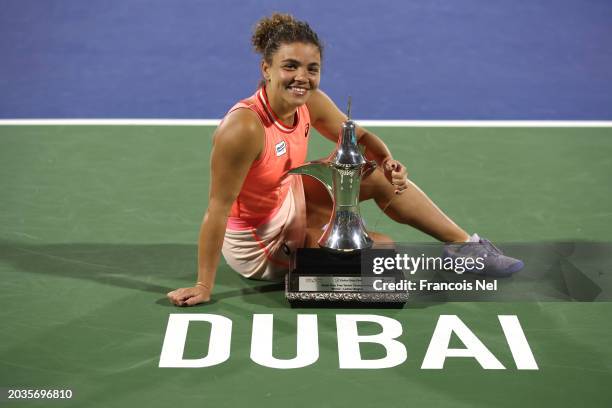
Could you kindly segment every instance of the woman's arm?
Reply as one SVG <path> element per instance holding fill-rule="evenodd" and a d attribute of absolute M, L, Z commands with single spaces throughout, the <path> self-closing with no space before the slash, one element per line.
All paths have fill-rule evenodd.
<path fill-rule="evenodd" d="M 390 182 L 396 186 L 396 193 L 400 193 L 407 188 L 407 174 L 405 166 L 393 159 L 392 154 L 382 140 L 376 135 L 357 125 L 356 132 L 358 143 L 364 146 L 366 150 L 366 157 L 371 160 L 375 160 L 382 169 Z M 313 126 L 325 137 L 333 142 L 337 142 L 342 123 L 347 120 L 346 116 L 325 93 L 320 90 L 316 90 L 311 96 L 307 103 Z"/>
<path fill-rule="evenodd" d="M 198 242 L 198 267 L 197 282 L 192 288 L 181 288 L 166 294 L 171 302 L 179 306 L 195 304 L 208 301 L 213 287 L 230 210 L 232 205 L 239 193 L 252 163 L 256 160 L 263 148 L 264 132 L 254 112 L 244 109 L 239 109 L 227 116 L 214 135 L 210 164 L 211 182 L 209 192 L 209 204 L 201 225 Z"/>

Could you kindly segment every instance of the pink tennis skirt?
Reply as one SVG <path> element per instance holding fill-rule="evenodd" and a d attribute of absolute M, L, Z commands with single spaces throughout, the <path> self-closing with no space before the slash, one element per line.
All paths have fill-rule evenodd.
<path fill-rule="evenodd" d="M 227 264 L 238 273 L 247 278 L 276 281 L 283 279 L 289 268 L 290 254 L 304 245 L 306 234 L 306 209 L 303 185 L 300 176 L 293 176 L 292 178 L 290 190 L 281 207 L 269 220 L 256 227 L 244 227 L 244 225 L 239 229 L 232 229 L 230 225 L 237 225 L 238 220 L 232 220 L 226 229 L 222 252 Z"/>

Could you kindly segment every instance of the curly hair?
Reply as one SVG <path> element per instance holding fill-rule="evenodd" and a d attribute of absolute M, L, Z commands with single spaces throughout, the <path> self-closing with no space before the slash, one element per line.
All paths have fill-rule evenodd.
<path fill-rule="evenodd" d="M 317 47 L 322 59 L 323 55 L 323 45 L 317 34 L 315 33 L 307 22 L 297 20 L 290 14 L 273 13 L 271 16 L 262 18 L 256 23 L 251 40 L 253 46 L 256 52 L 259 53 L 266 62 L 271 63 L 273 54 L 279 49 L 281 44 L 287 44 L 295 42 L 301 42 L 315 45 Z"/>

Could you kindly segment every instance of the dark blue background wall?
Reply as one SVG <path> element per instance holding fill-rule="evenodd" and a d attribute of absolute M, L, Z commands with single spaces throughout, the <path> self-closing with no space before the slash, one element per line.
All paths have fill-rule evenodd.
<path fill-rule="evenodd" d="M 259 79 L 258 58 L 250 49 L 250 30 L 257 19 L 276 10 L 290 12 L 307 21 L 318 31 L 327 45 L 321 86 L 343 107 L 348 94 L 353 94 L 355 118 L 379 119 L 612 119 L 612 0 L 515 0 L 319 1 L 260 1 L 64 0 L 60 1 L 6 0 L 0 4 L 0 118 L 219 118 L 239 98 L 251 95 Z"/>

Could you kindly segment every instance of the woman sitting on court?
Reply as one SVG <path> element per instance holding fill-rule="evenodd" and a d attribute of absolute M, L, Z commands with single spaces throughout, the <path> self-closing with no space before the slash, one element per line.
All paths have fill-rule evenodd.
<path fill-rule="evenodd" d="M 287 272 L 290 253 L 301 247 L 314 247 L 330 217 L 332 202 L 324 188 L 309 177 L 287 175 L 288 170 L 304 165 L 312 126 L 325 137 L 336 143 L 342 122 L 348 119 L 319 87 L 323 47 L 317 35 L 306 22 L 298 21 L 289 15 L 275 14 L 259 21 L 252 37 L 254 48 L 262 57 L 261 66 L 262 82 L 255 94 L 232 107 L 216 130 L 211 158 L 211 181 L 208 207 L 200 230 L 198 249 L 198 276 L 196 286 L 174 290 L 167 295 L 171 302 L 180 306 L 196 304 L 210 300 L 221 252 L 231 267 L 246 278 L 280 280 Z M 360 201 L 374 199 L 378 206 L 394 221 L 414 227 L 443 242 L 450 243 L 476 242 L 481 245 L 465 245 L 457 250 L 461 256 L 486 256 L 486 269 L 480 273 L 498 276 L 510 275 L 523 267 L 523 262 L 503 255 L 489 242 L 474 235 L 470 236 L 450 219 L 413 183 L 408 180 L 405 166 L 393 158 L 387 146 L 374 134 L 357 126 L 358 143 L 365 147 L 367 157 L 378 164 L 378 168 L 361 182 Z M 392 242 L 388 236 L 368 231 L 375 242 Z"/>

